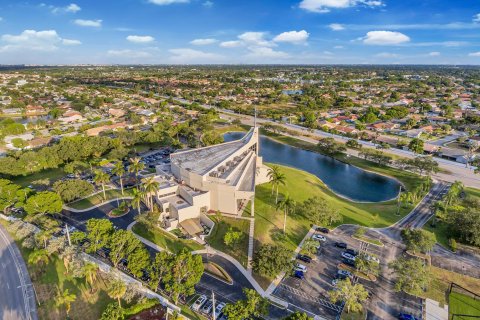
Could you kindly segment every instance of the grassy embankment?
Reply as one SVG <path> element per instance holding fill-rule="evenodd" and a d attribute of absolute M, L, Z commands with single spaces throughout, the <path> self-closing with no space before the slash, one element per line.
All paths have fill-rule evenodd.
<path fill-rule="evenodd" d="M 132 196 L 133 192 L 133 188 L 125 189 L 123 196 L 120 189 L 110 189 L 105 191 L 106 199 L 104 197 L 102 191 L 86 198 L 75 201 L 67 204 L 67 206 L 72 208 L 81 210 L 82 209 L 86 209 L 91 207 L 102 203 L 107 201 L 119 198 Z"/>

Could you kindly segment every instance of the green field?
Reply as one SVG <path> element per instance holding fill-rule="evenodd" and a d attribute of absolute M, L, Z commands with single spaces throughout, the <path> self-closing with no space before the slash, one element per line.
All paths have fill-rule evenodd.
<path fill-rule="evenodd" d="M 11 178 L 11 181 L 22 186 L 22 187 L 26 187 L 32 184 L 32 182 L 39 180 L 48 179 L 49 179 L 50 183 L 52 183 L 66 175 L 62 168 L 52 168 L 54 169 L 49 169 L 38 172 L 23 176 L 19 176 Z"/>
<path fill-rule="evenodd" d="M 215 226 L 211 234 L 207 239 L 207 242 L 214 248 L 228 254 L 234 258 L 238 261 L 245 267 L 247 267 L 248 236 L 249 230 L 250 220 L 221 217 L 219 221 L 219 217 L 209 216 L 215 222 Z M 231 228 L 235 231 L 241 231 L 243 234 L 242 239 L 233 248 L 225 245 L 224 241 L 224 237 L 229 228 Z"/>
<path fill-rule="evenodd" d="M 343 221 L 337 224 L 355 224 L 370 227 L 385 227 L 391 225 L 411 211 L 412 205 L 400 209 L 400 216 L 396 216 L 397 200 L 375 203 L 358 203 L 347 200 L 336 195 L 317 177 L 307 172 L 284 166 L 279 166 L 286 177 L 286 186 L 279 186 L 279 198 L 288 193 L 298 204 L 311 197 L 320 197 L 326 200 L 329 206 L 339 211 L 343 217 Z M 287 217 L 286 237 L 277 239 L 283 227 L 283 213 L 275 208 L 275 196 L 271 194 L 271 184 L 267 183 L 256 187 L 255 210 L 255 240 L 261 243 L 281 243 L 287 247 L 293 249 L 298 245 L 310 228 L 311 222 L 305 217 L 294 212 Z"/>
<path fill-rule="evenodd" d="M 476 299 L 466 295 L 455 292 L 451 292 L 449 296 L 449 313 L 450 319 L 459 320 L 472 320 L 472 317 L 467 316 L 475 316 L 480 317 L 480 296 Z M 464 317 L 457 315 L 468 315 Z"/>
<path fill-rule="evenodd" d="M 176 253 L 180 252 L 182 249 L 186 248 L 190 251 L 200 250 L 205 248 L 203 246 L 193 240 L 187 240 L 179 239 L 172 235 L 168 232 L 164 231 L 159 228 L 154 228 L 140 222 L 137 222 L 132 229 L 133 232 L 146 239 L 171 252 Z"/>

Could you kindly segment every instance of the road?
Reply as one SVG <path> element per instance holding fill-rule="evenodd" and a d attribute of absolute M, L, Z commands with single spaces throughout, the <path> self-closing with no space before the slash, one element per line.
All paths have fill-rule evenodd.
<path fill-rule="evenodd" d="M 37 319 L 37 314 L 34 290 L 25 264 L 18 248 L 13 240 L 6 231 L 2 225 L 0 225 L 0 319 L 5 320 L 24 320 Z"/>

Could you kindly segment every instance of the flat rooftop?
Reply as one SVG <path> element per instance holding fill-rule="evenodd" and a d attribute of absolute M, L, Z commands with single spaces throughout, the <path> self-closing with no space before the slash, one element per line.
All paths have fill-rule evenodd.
<path fill-rule="evenodd" d="M 234 141 L 197 149 L 171 154 L 171 162 L 182 168 L 198 174 L 203 175 L 207 173 L 234 153 L 248 142 L 252 136 L 254 130 L 250 130 L 242 139 Z"/>

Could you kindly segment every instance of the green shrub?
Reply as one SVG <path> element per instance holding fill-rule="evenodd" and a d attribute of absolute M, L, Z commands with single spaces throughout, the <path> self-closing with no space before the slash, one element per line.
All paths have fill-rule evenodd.
<path fill-rule="evenodd" d="M 452 251 L 455 252 L 457 251 L 457 243 L 455 239 L 451 238 L 449 240 L 449 244 Z"/>

